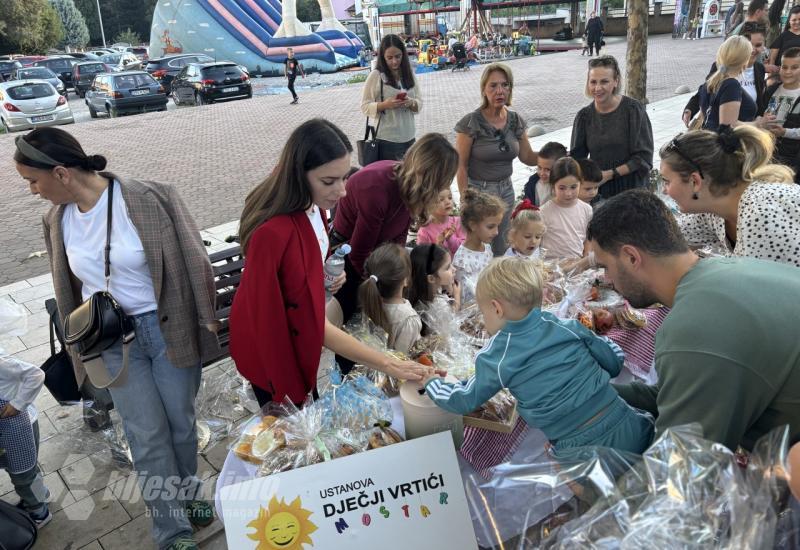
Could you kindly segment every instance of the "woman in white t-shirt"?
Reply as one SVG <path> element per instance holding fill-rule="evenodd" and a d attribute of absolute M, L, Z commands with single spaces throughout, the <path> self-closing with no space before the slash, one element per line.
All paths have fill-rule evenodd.
<path fill-rule="evenodd" d="M 540 208 L 542 218 L 547 229 L 542 239 L 541 247 L 544 251 L 546 258 L 561 259 L 577 259 L 587 255 L 586 231 L 592 216 L 592 207 L 579 199 L 578 194 L 582 177 L 579 162 L 569 156 L 557 160 L 551 171 L 550 181 L 553 189 L 553 198 Z"/>
<path fill-rule="evenodd" d="M 102 366 L 113 381 L 108 388 L 123 422 L 140 483 L 148 488 L 143 497 L 153 520 L 153 535 L 160 548 L 197 548 L 192 538 L 192 524 L 203 526 L 213 521 L 213 510 L 208 503 L 198 500 L 201 484 L 197 474 L 197 443 L 194 402 L 200 385 L 202 359 L 216 350 L 215 291 L 212 269 L 200 235 L 181 198 L 170 185 L 121 178 L 103 171 L 107 159 L 98 155 L 87 156 L 78 141 L 67 132 L 54 128 L 41 128 L 17 139 L 15 157 L 17 171 L 29 183 L 31 192 L 54 204 L 44 219 L 44 230 L 58 309 L 62 319 L 96 291 L 105 290 L 104 261 L 108 208 L 112 211 L 109 290 L 135 325 L 135 339 L 127 346 L 128 360 L 124 360 L 121 340 L 102 352 Z M 77 353 L 70 349 L 79 385 L 87 375 Z M 179 480 L 178 493 L 163 482 L 167 479 Z M 96 378 L 99 371 L 89 370 Z"/>

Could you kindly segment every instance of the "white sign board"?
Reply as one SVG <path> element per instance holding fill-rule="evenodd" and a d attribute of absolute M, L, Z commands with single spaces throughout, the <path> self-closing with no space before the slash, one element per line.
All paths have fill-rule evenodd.
<path fill-rule="evenodd" d="M 443 549 L 478 550 L 451 436 L 448 431 L 307 467 L 224 487 L 221 491 L 228 547 L 240 550 L 324 550 L 346 548 L 350 550 L 398 550 L 438 548 Z"/>

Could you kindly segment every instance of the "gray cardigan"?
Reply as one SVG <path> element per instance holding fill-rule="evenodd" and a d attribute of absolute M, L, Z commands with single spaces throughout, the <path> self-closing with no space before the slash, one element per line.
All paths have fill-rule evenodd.
<path fill-rule="evenodd" d="M 117 180 L 129 214 L 142 242 L 158 305 L 157 310 L 170 361 L 176 367 L 183 368 L 199 365 L 204 356 L 210 356 L 218 347 L 216 336 L 204 327 L 215 320 L 215 288 L 211 264 L 195 223 L 174 187 L 159 183 L 120 178 L 104 171 L 101 176 Z M 45 245 L 48 252 L 59 314 L 62 320 L 81 303 L 81 282 L 70 270 L 63 239 L 62 222 L 65 205 L 52 206 L 43 219 Z M 79 386 L 85 377 L 85 372 L 75 350 L 70 350 Z"/>

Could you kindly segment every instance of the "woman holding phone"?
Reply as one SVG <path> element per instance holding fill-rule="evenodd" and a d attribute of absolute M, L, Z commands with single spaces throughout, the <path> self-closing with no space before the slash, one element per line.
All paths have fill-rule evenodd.
<path fill-rule="evenodd" d="M 419 113 L 422 103 L 419 85 L 414 76 L 404 42 L 400 37 L 394 34 L 388 34 L 382 39 L 378 53 L 376 70 L 372 71 L 366 81 L 362 96 L 361 111 L 372 120 L 372 125 L 377 128 L 376 137 L 379 142 L 379 160 L 400 160 L 415 140 L 415 115 Z"/>

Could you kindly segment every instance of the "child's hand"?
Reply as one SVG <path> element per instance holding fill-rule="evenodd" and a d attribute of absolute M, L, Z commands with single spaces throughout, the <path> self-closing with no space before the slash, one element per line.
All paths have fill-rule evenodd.
<path fill-rule="evenodd" d="M 12 417 L 17 415 L 20 411 L 15 408 L 8 402 L 0 413 L 0 418 L 7 418 Z"/>
<path fill-rule="evenodd" d="M 426 386 L 431 380 L 443 378 L 446 376 L 446 371 L 439 369 L 431 368 L 428 374 L 423 378 L 422 383 L 423 386 Z"/>
<path fill-rule="evenodd" d="M 778 137 L 782 137 L 785 135 L 786 131 L 782 126 L 777 125 L 773 125 L 768 127 L 768 130 L 776 136 Z"/>

